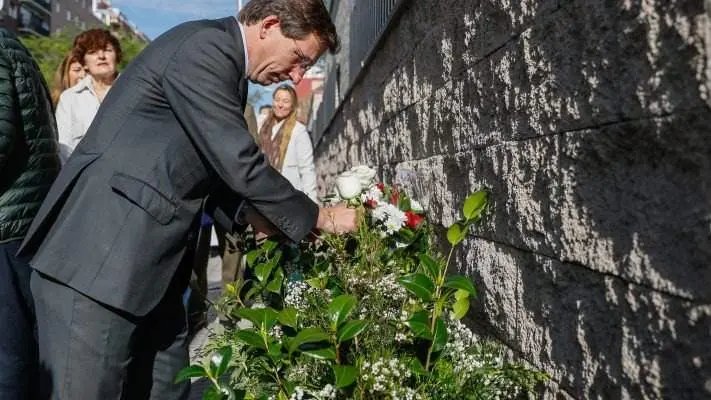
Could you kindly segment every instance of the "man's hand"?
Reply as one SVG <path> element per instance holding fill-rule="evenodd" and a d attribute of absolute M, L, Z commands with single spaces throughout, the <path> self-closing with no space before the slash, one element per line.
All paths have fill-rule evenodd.
<path fill-rule="evenodd" d="M 319 208 L 319 213 L 316 228 L 321 231 L 338 234 L 342 234 L 355 231 L 357 224 L 357 214 L 355 209 L 348 208 L 343 204 L 331 207 L 323 207 Z"/>

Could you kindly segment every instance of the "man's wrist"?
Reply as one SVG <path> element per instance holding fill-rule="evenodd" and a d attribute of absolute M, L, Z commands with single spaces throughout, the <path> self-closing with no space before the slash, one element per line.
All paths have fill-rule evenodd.
<path fill-rule="evenodd" d="M 319 211 L 317 219 L 316 227 L 315 228 L 320 231 L 335 224 L 333 212 L 327 208 L 319 207 Z"/>

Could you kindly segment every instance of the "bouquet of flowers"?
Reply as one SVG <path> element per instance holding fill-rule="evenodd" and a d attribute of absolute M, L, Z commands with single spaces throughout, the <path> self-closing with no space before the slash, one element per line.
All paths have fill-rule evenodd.
<path fill-rule="evenodd" d="M 347 236 L 324 235 L 317 241 L 288 247 L 269 240 L 246 254 L 251 279 L 227 287 L 218 308 L 223 315 L 236 321 L 236 328 L 215 333 L 209 349 L 212 353 L 202 365 L 194 365 L 182 371 L 178 379 L 205 377 L 213 383 L 204 398 L 214 399 L 468 399 L 524 397 L 546 378 L 545 374 L 516 363 L 505 362 L 500 346 L 475 335 L 462 321 L 477 290 L 470 279 L 462 275 L 449 276 L 447 272 L 455 247 L 463 241 L 486 209 L 488 192 L 480 191 L 468 196 L 462 208 L 462 218 L 446 230 L 450 247 L 447 256 L 440 255 L 431 244 L 431 228 L 420 204 L 397 186 L 374 181 L 375 171 L 365 166 L 358 166 L 337 177 L 336 192 L 327 201 L 344 201 L 363 210 L 358 230 Z"/>

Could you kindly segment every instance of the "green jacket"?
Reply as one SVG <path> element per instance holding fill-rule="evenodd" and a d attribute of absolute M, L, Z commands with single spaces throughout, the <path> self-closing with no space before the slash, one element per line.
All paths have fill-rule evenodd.
<path fill-rule="evenodd" d="M 56 126 L 52 112 L 52 108 L 47 87 L 37 65 L 26 48 L 10 33 L 5 28 L 0 28 L 0 243 L 23 238 L 31 222 L 59 171 L 60 165 Z"/>

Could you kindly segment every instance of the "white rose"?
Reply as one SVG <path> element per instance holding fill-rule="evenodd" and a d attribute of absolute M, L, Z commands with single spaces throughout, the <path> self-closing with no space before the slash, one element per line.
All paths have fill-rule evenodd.
<path fill-rule="evenodd" d="M 358 177 L 360 181 L 362 187 L 368 187 L 374 178 L 376 174 L 375 170 L 365 165 L 359 165 L 351 168 L 350 172 Z"/>
<path fill-rule="evenodd" d="M 342 199 L 349 200 L 361 194 L 362 188 L 360 179 L 355 175 L 351 173 L 343 173 L 337 178 L 336 182 L 336 186 L 339 194 Z"/>

